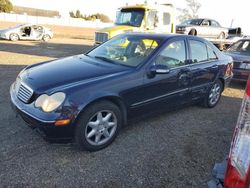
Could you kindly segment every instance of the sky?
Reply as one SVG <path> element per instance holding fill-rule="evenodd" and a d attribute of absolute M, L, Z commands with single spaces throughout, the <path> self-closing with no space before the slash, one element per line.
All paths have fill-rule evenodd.
<path fill-rule="evenodd" d="M 44 9 L 55 10 L 59 11 L 62 16 L 68 16 L 68 11 L 74 11 L 78 9 L 80 10 L 82 14 L 86 14 L 103 13 L 109 16 L 113 21 L 115 18 L 116 12 L 119 7 L 123 6 L 127 3 L 132 5 L 136 3 L 143 3 L 145 0 L 97 0 L 34 0 L 10 0 L 14 5 L 30 7 Z M 204 17 L 214 19 L 218 21 L 222 26 L 229 28 L 233 19 L 233 27 L 242 27 L 244 34 L 250 34 L 250 25 L 247 20 L 248 16 L 250 2 L 247 0 L 239 0 L 235 1 L 221 0 L 197 0 L 201 3 L 201 7 L 198 13 L 199 17 Z M 157 0 L 158 3 L 164 2 L 168 2 L 173 3 L 175 7 L 180 8 L 186 8 L 186 0 Z M 148 2 L 153 2 L 154 4 L 155 0 L 148 0 Z"/>

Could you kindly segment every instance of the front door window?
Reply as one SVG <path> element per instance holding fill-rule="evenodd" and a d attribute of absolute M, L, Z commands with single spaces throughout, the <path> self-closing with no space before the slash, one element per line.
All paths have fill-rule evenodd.
<path fill-rule="evenodd" d="M 170 68 L 174 68 L 179 67 L 185 65 L 186 55 L 185 44 L 184 40 L 178 40 L 180 41 L 176 41 L 172 42 L 169 44 L 167 46 L 160 54 L 157 58 L 155 63 L 157 64 L 161 64 L 165 65 Z"/>

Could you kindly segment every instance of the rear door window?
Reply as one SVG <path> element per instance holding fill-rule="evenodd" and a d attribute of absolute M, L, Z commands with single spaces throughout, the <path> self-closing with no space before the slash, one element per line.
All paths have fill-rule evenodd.
<path fill-rule="evenodd" d="M 217 60 L 218 58 L 216 54 L 213 49 L 209 46 L 207 45 L 208 59 L 211 60 Z"/>
<path fill-rule="evenodd" d="M 165 12 L 163 14 L 163 25 L 169 25 L 170 23 L 170 14 Z"/>
<path fill-rule="evenodd" d="M 189 42 L 191 53 L 191 58 L 193 63 L 198 63 L 208 61 L 208 57 L 207 48 L 206 44 L 202 42 L 194 40 L 189 40 Z"/>

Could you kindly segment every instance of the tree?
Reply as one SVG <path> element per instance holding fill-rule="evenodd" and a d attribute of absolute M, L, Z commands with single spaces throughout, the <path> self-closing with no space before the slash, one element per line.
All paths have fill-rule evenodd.
<path fill-rule="evenodd" d="M 102 22 L 107 23 L 112 21 L 110 19 L 107 15 L 103 14 L 98 14 L 100 13 L 96 14 L 96 18 L 101 20 Z"/>
<path fill-rule="evenodd" d="M 75 18 L 82 18 L 82 19 L 90 21 L 90 20 L 92 21 L 96 21 L 94 20 L 98 19 L 102 22 L 108 23 L 106 22 L 111 22 L 110 18 L 107 15 L 100 13 L 89 15 L 82 15 L 80 11 L 81 10 L 78 10 L 74 13 L 73 11 L 69 12 L 70 17 Z"/>
<path fill-rule="evenodd" d="M 13 10 L 13 6 L 11 2 L 8 0 L 0 0 L 0 12 L 4 12 L 8 13 L 12 11 Z"/>
<path fill-rule="evenodd" d="M 181 9 L 177 9 L 182 13 L 180 14 L 182 15 L 178 16 L 178 18 L 181 22 L 185 20 L 193 18 L 197 18 L 198 16 L 198 12 L 201 6 L 201 4 L 197 1 L 199 0 L 186 0 L 187 8 Z"/>
<path fill-rule="evenodd" d="M 70 17 L 75 18 L 75 15 L 73 11 L 69 12 Z"/>
<path fill-rule="evenodd" d="M 81 18 L 82 16 L 81 12 L 78 10 L 77 10 L 75 14 L 76 19 L 77 18 Z"/>

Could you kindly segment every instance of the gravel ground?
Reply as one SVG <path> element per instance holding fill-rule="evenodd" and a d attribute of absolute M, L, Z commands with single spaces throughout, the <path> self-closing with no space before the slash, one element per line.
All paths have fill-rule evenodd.
<path fill-rule="evenodd" d="M 244 86 L 240 83 L 234 83 L 224 92 L 220 102 L 214 109 L 207 109 L 196 106 L 191 106 L 171 112 L 167 112 L 134 120 L 124 127 L 112 145 L 103 150 L 92 153 L 78 150 L 71 144 L 52 144 L 45 141 L 34 131 L 27 126 L 19 117 L 15 117 L 9 102 L 9 87 L 19 72 L 26 64 L 77 54 L 90 48 L 91 42 L 80 40 L 62 40 L 56 39 L 49 43 L 29 42 L 18 42 L 0 41 L 0 142 L 0 187 L 64 187 L 68 188 L 83 187 L 165 187 L 169 188 L 206 187 L 206 183 L 211 177 L 211 171 L 215 162 L 223 160 L 229 151 L 230 141 L 240 108 Z"/>

